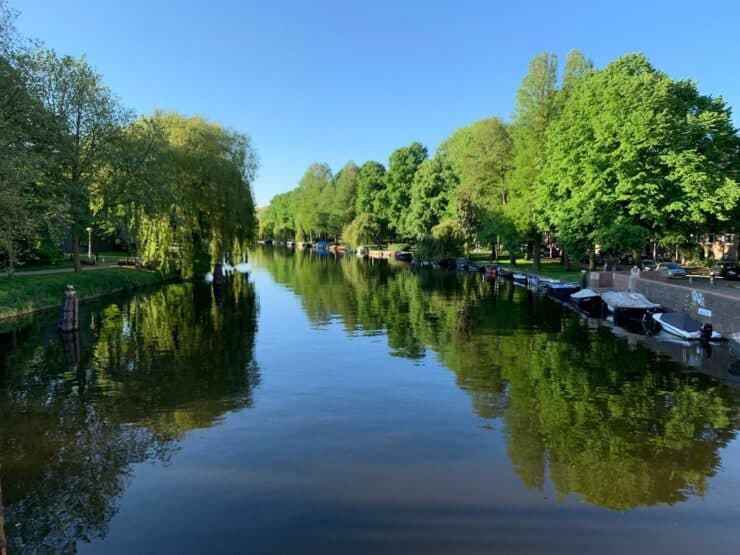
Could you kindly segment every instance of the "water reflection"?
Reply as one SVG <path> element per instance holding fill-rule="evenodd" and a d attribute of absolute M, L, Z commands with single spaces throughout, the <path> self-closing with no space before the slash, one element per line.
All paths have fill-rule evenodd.
<path fill-rule="evenodd" d="M 220 420 L 225 412 L 251 406 L 253 388 L 259 383 L 259 371 L 253 359 L 257 307 L 254 288 L 240 275 L 226 283 L 217 302 L 209 287 L 199 284 L 175 284 L 128 298 L 82 306 L 81 321 L 85 329 L 76 334 L 57 335 L 54 315 L 35 319 L 26 326 L 0 334 L 0 452 L 2 467 L 2 488 L 9 549 L 10 553 L 61 552 L 74 551 L 76 542 L 104 537 L 134 463 L 152 459 L 167 464 L 189 430 L 211 426 Z"/>
<path fill-rule="evenodd" d="M 387 334 L 391 355 L 422 359 L 430 349 L 456 376 L 457 384 L 471 395 L 474 411 L 483 418 L 501 420 L 512 465 L 525 487 L 543 489 L 548 476 L 560 498 L 577 493 L 583 501 L 616 510 L 684 501 L 691 495 L 703 495 L 720 464 L 720 450 L 736 436 L 738 393 L 704 374 L 697 373 L 640 344 L 616 337 L 608 327 L 593 327 L 559 305 L 508 284 L 490 285 L 475 277 L 435 271 L 413 273 L 403 266 L 349 258 L 341 260 L 278 249 L 261 249 L 253 254 L 252 263 L 268 269 L 274 280 L 296 291 L 309 318 L 317 327 L 339 318 L 349 334 Z"/>

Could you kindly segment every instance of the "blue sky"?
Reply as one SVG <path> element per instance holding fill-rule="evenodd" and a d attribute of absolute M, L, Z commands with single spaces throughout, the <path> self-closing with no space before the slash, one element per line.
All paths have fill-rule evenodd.
<path fill-rule="evenodd" d="M 386 162 L 392 150 L 418 139 L 432 150 L 455 129 L 492 114 L 510 118 L 516 90 L 531 58 L 541 51 L 554 51 L 562 61 L 570 48 L 579 48 L 600 67 L 624 53 L 643 51 L 655 66 L 674 77 L 695 79 L 702 92 L 723 96 L 730 106 L 740 110 L 740 2 L 624 1 L 543 2 L 354 0 L 313 2 L 186 0 L 9 0 L 21 14 L 16 24 L 23 35 L 38 38 L 61 53 L 86 54 L 124 104 L 143 114 L 159 108 L 200 115 L 251 135 L 262 163 L 254 188 L 259 205 L 266 204 L 273 194 L 293 188 L 311 161 L 328 162 L 336 172 L 348 159 L 360 164 L 371 159 Z"/>

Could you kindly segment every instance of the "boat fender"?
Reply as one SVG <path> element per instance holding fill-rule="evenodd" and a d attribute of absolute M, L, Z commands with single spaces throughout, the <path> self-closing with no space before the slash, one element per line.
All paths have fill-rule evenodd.
<path fill-rule="evenodd" d="M 702 326 L 701 331 L 701 337 L 702 341 L 707 342 L 711 340 L 713 332 L 713 327 L 710 323 L 706 323 Z"/>

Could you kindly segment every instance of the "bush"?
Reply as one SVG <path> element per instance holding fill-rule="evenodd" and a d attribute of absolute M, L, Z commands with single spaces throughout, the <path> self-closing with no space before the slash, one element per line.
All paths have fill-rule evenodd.
<path fill-rule="evenodd" d="M 458 257 L 463 251 L 463 246 L 464 240 L 461 231 L 455 222 L 451 220 L 445 220 L 431 229 L 431 235 L 424 236 L 420 241 L 417 247 L 416 255 L 419 260 L 430 261 L 439 261 Z"/>
<path fill-rule="evenodd" d="M 343 240 L 350 244 L 354 248 L 365 245 L 378 242 L 382 231 L 382 226 L 380 221 L 375 215 L 364 213 L 359 215 L 350 223 L 346 225 L 342 233 Z"/>

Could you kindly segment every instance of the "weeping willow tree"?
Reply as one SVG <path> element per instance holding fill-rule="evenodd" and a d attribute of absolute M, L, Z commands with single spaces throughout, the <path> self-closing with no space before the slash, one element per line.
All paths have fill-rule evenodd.
<path fill-rule="evenodd" d="M 253 239 L 256 229 L 255 207 L 251 187 L 257 167 L 256 154 L 248 136 L 196 117 L 187 118 L 179 114 L 159 112 L 152 116 L 138 119 L 126 129 L 121 140 L 119 154 L 100 183 L 92 208 L 106 223 L 109 232 L 122 231 L 137 245 L 139 255 L 146 261 L 169 273 L 178 272 L 184 277 L 190 277 L 225 257 L 236 261 L 246 254 L 247 243 Z"/>

